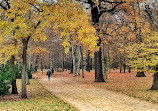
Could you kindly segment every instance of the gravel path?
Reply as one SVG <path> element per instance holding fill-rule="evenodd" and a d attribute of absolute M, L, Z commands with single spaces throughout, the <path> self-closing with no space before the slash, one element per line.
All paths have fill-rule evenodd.
<path fill-rule="evenodd" d="M 51 78 L 51 81 L 48 81 L 46 76 L 45 76 L 38 78 L 41 84 L 48 90 L 52 92 L 52 94 L 53 94 L 71 104 L 76 107 L 81 111 L 158 111 L 158 106 L 150 103 L 133 98 L 122 94 L 117 92 L 113 92 L 108 90 L 99 88 L 94 86 L 90 84 L 82 83 L 84 82 L 76 81 L 75 79 L 62 76 L 62 74 L 56 74 L 56 76 Z"/>

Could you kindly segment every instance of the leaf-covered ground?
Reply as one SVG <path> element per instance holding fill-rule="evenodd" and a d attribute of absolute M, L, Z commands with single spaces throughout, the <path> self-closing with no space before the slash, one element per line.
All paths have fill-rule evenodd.
<path fill-rule="evenodd" d="M 95 86 L 95 87 L 99 87 L 105 89 L 107 89 L 113 91 L 120 92 L 129 96 L 131 96 L 137 98 L 138 98 L 158 104 L 158 91 L 156 90 L 148 90 L 151 88 L 153 80 L 153 73 L 145 73 L 146 77 L 135 77 L 137 72 L 135 71 L 130 72 L 132 73 L 119 73 L 119 70 L 110 70 L 112 71 L 108 74 L 108 78 L 105 83 L 93 83 L 94 79 L 94 71 L 89 72 L 91 73 L 85 72 L 85 78 L 83 79 L 80 77 L 74 78 L 74 79 L 78 81 L 82 81 L 88 84 L 91 84 Z M 63 76 L 65 76 L 73 78 L 71 74 L 68 74 L 68 73 Z"/>
<path fill-rule="evenodd" d="M 29 85 L 27 85 L 27 91 L 28 89 L 27 95 L 28 93 L 28 99 L 22 99 L 20 98 L 20 94 L 18 95 L 14 95 L 0 96 L 0 111 L 77 111 L 77 109 L 71 106 L 65 102 L 58 98 L 54 96 L 41 85 L 38 81 L 38 80 L 33 79 L 29 81 L 32 83 Z M 21 80 L 17 80 L 18 88 L 20 93 L 21 85 Z"/>
<path fill-rule="evenodd" d="M 63 72 L 57 72 L 52 76 L 51 81 L 48 81 L 46 75 L 42 75 L 41 73 L 36 73 L 35 77 L 38 78 L 45 88 L 52 92 L 52 94 L 53 94 L 72 104 L 80 110 L 83 111 L 158 111 L 158 106 L 148 102 L 142 101 L 145 100 L 150 101 L 156 103 L 157 99 L 158 92 L 157 91 L 153 91 L 147 90 L 151 87 L 152 81 L 152 74 L 147 74 L 146 73 L 147 77 L 141 78 L 136 78 L 135 76 L 136 72 L 132 72 L 131 74 L 119 74 L 118 71 L 112 71 L 108 76 L 108 80 L 104 83 L 98 83 L 94 82 L 94 72 L 92 71 L 89 73 L 85 72 L 85 77 L 84 79 L 79 76 L 77 77 L 72 77 L 72 74 L 71 74 L 67 71 Z M 138 98 L 133 98 L 126 95 L 129 95 Z M 140 98 L 144 100 L 137 99 Z M 111 91 L 108 90 L 113 90 Z"/>

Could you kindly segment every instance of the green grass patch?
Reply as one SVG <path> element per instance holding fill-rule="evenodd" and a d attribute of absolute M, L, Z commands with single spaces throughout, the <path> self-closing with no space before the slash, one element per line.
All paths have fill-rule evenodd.
<path fill-rule="evenodd" d="M 0 111 L 79 111 L 79 110 L 65 102 L 58 98 L 54 96 L 41 85 L 38 81 L 38 80 L 33 79 L 29 81 L 31 82 L 31 84 L 27 86 L 28 99 L 20 99 L 17 101 L 13 101 L 15 100 L 10 101 L 0 102 Z M 17 80 L 18 89 L 22 88 L 21 87 L 21 80 Z M 20 93 L 20 90 L 19 91 Z"/>

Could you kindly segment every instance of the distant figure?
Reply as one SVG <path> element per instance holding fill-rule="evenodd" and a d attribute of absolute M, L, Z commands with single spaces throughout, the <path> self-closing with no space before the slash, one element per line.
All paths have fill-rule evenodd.
<path fill-rule="evenodd" d="M 54 70 L 52 66 L 52 75 L 54 72 Z"/>
<path fill-rule="evenodd" d="M 47 72 L 48 80 L 49 81 L 50 81 L 51 71 L 49 68 Z"/>

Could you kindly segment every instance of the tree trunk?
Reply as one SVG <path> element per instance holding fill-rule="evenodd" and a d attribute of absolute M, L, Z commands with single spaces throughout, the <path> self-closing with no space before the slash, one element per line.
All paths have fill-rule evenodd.
<path fill-rule="evenodd" d="M 64 63 L 65 65 L 64 60 L 64 55 L 65 55 L 63 51 L 62 63 L 62 71 L 64 71 Z"/>
<path fill-rule="evenodd" d="M 125 57 L 123 62 L 124 64 L 123 63 L 124 72 L 125 74 L 126 66 L 126 62 Z"/>
<path fill-rule="evenodd" d="M 22 82 L 22 93 L 21 97 L 23 98 L 27 98 L 26 87 L 26 74 L 27 66 L 26 68 L 27 64 L 27 50 L 28 40 L 22 39 L 23 46 L 23 50 L 22 59 L 23 60 L 22 67 L 23 67 L 22 72 L 21 78 Z"/>
<path fill-rule="evenodd" d="M 110 50 L 109 46 L 107 46 L 108 48 L 107 54 L 108 58 L 107 56 L 108 60 L 107 59 L 108 63 L 107 68 L 108 73 L 112 72 L 110 70 L 111 67 L 110 66 L 110 60 L 111 62 L 110 57 Z"/>
<path fill-rule="evenodd" d="M 32 54 L 31 50 L 30 50 L 29 57 L 29 67 L 28 67 L 30 70 L 31 66 L 31 62 Z M 31 48 L 32 43 L 30 41 L 30 48 Z"/>
<path fill-rule="evenodd" d="M 124 66 L 124 74 L 126 69 L 126 64 L 122 65 Z"/>
<path fill-rule="evenodd" d="M 150 5 L 145 5 L 145 12 L 147 13 L 151 23 L 150 23 L 152 27 L 154 27 L 156 30 L 158 27 L 158 20 L 154 17 L 152 12 L 149 6 Z"/>
<path fill-rule="evenodd" d="M 73 76 L 76 76 L 76 64 L 75 51 L 75 47 L 76 46 L 72 45 L 72 52 L 73 64 Z"/>
<path fill-rule="evenodd" d="M 129 71 L 127 72 L 131 73 L 131 67 L 129 65 Z"/>
<path fill-rule="evenodd" d="M 158 90 L 158 72 L 156 73 L 154 73 L 153 78 L 153 83 L 151 89 L 152 90 Z"/>
<path fill-rule="evenodd" d="M 102 15 L 99 15 L 98 7 L 95 6 L 94 8 L 92 4 L 91 6 L 91 10 L 92 20 L 93 23 L 96 28 L 98 35 L 99 38 L 97 46 L 99 47 L 99 51 L 95 52 L 94 54 L 95 64 L 94 62 L 95 66 L 94 64 L 95 68 L 95 82 L 105 82 L 104 78 L 103 77 L 102 67 L 101 54 L 101 46 L 100 48 L 101 42 L 101 38 L 99 36 L 99 30 L 100 32 L 99 25 L 99 17 Z"/>
<path fill-rule="evenodd" d="M 72 60 L 69 65 L 70 65 L 70 73 L 73 73 L 73 60 Z"/>
<path fill-rule="evenodd" d="M 120 74 L 122 71 L 122 67 L 120 67 Z"/>
<path fill-rule="evenodd" d="M 153 76 L 153 83 L 151 89 L 152 90 L 158 90 L 158 71 L 157 73 L 158 69 L 158 63 L 155 68 L 155 72 L 156 71 Z"/>
<path fill-rule="evenodd" d="M 78 46 L 78 57 L 79 55 L 78 59 L 77 70 L 77 75 L 80 75 L 80 71 L 81 61 L 82 54 L 81 56 L 81 46 Z"/>
<path fill-rule="evenodd" d="M 92 59 L 90 56 L 90 70 L 94 69 L 93 68 L 92 65 L 93 67 Z"/>
<path fill-rule="evenodd" d="M 18 94 L 17 88 L 16 79 L 12 79 L 11 86 L 12 84 L 12 90 L 11 94 Z"/>
<path fill-rule="evenodd" d="M 82 78 L 84 78 L 84 70 L 83 59 L 83 55 L 82 46 L 80 46 L 81 56 L 81 62 L 82 74 Z"/>
<path fill-rule="evenodd" d="M 104 77 L 103 79 L 102 67 L 101 54 L 101 48 L 100 46 L 99 51 L 95 52 L 94 56 L 95 60 L 95 64 L 94 62 L 95 66 L 95 82 L 105 82 Z"/>
<path fill-rule="evenodd" d="M 41 56 L 41 70 L 43 75 L 43 66 L 44 68 L 43 63 L 43 58 Z"/>
<path fill-rule="evenodd" d="M 104 52 L 104 43 L 101 47 L 102 53 L 102 69 L 103 75 L 105 75 L 106 80 L 107 79 L 106 66 L 105 67 L 106 62 Z"/>
<path fill-rule="evenodd" d="M 15 63 L 14 65 L 15 58 L 12 54 L 10 61 L 11 66 L 12 70 L 12 80 L 11 84 L 12 86 L 12 90 L 11 94 L 18 94 L 16 82 L 16 75 L 14 70 L 15 66 L 14 68 Z"/>
<path fill-rule="evenodd" d="M 90 51 L 88 49 L 88 53 L 86 61 L 86 71 L 89 72 L 90 72 Z"/>
<path fill-rule="evenodd" d="M 30 83 L 28 73 L 27 69 L 26 71 L 26 84 L 29 85 Z"/>
<path fill-rule="evenodd" d="M 37 72 L 38 68 L 38 63 L 39 55 L 37 55 L 35 63 L 35 72 Z"/>

